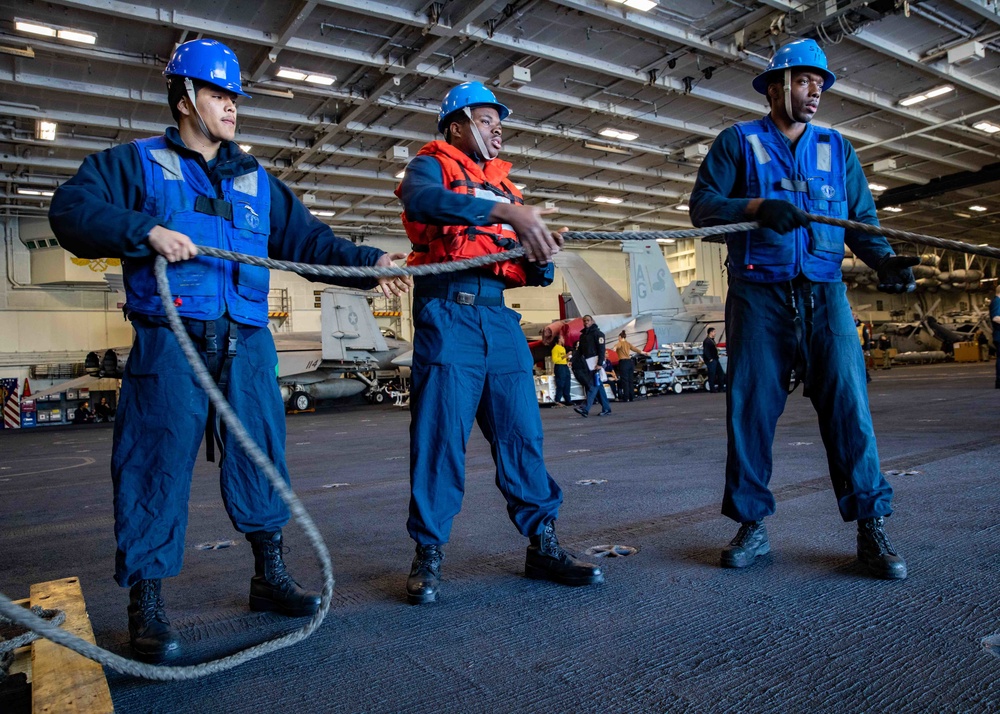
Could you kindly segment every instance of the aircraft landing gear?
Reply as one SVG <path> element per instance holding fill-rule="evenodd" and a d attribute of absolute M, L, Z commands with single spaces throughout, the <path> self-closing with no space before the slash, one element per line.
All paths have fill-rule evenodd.
<path fill-rule="evenodd" d="M 299 412 L 308 410 L 313 408 L 314 402 L 313 398 L 305 392 L 301 391 L 294 391 L 289 400 L 289 407 L 291 410 Z"/>

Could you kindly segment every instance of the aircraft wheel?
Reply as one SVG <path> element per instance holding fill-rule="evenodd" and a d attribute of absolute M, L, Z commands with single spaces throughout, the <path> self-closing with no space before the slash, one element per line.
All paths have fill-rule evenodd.
<path fill-rule="evenodd" d="M 383 391 L 379 391 L 374 393 L 371 397 L 371 401 L 375 404 L 381 404 L 385 402 L 386 396 Z"/>
<path fill-rule="evenodd" d="M 296 391 L 291 396 L 289 403 L 294 410 L 301 411 L 307 410 L 313 406 L 313 398 L 308 394 L 301 391 Z"/>
<path fill-rule="evenodd" d="M 680 382 L 676 382 L 672 385 L 672 389 L 675 394 L 681 394 L 683 390 L 683 386 Z"/>

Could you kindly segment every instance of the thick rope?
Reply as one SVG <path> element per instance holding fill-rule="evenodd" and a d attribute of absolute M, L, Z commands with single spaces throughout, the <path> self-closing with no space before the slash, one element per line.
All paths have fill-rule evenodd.
<path fill-rule="evenodd" d="M 840 227 L 850 230 L 872 234 L 910 243 L 997 259 L 1000 259 L 1000 248 L 970 244 L 964 242 L 853 221 L 818 215 L 807 214 L 811 221 Z M 709 238 L 709 242 L 724 242 L 725 234 L 754 230 L 760 227 L 756 221 L 728 225 L 671 231 L 631 232 L 563 232 L 563 237 L 568 240 L 637 240 L 678 239 L 696 236 L 704 236 Z"/>
<path fill-rule="evenodd" d="M 7 618 L 0 615 L 0 685 L 8 677 L 10 668 L 14 661 L 14 651 L 39 639 L 40 635 L 23 626 L 15 628 L 11 627 L 11 621 Z M 54 625 L 61 625 L 65 620 L 66 616 L 64 612 L 57 610 L 44 609 L 39 606 L 31 606 L 30 611 Z M 12 630 L 19 629 L 20 633 L 12 636 Z"/>
<path fill-rule="evenodd" d="M 298 642 L 313 632 L 323 620 L 330 606 L 334 582 L 329 555 L 322 537 L 299 500 L 243 428 L 201 361 L 182 324 L 172 301 L 166 271 L 167 261 L 158 255 L 155 266 L 157 284 L 169 321 L 198 379 L 229 429 L 252 460 L 262 470 L 303 528 L 321 561 L 324 580 L 321 608 L 303 628 L 215 661 L 197 665 L 175 667 L 149 665 L 115 655 L 75 636 L 18 606 L 0 593 L 0 613 L 8 619 L 80 654 L 119 672 L 149 679 L 179 681 L 228 670 L 242 663 Z M 523 247 L 519 246 L 509 251 L 461 261 L 415 266 L 320 266 L 261 258 L 199 245 L 199 254 L 275 269 L 325 277 L 376 278 L 443 274 L 492 264 L 524 255 Z M 1000 249 L 856 222 L 809 214 L 810 220 L 916 244 L 1000 259 Z M 754 230 L 760 226 L 756 221 L 728 225 L 667 231 L 625 232 L 563 232 L 564 240 L 623 241 L 641 241 L 703 237 L 722 239 L 726 234 Z"/>
<path fill-rule="evenodd" d="M 276 260 L 263 257 L 251 256 L 211 247 L 199 246 L 199 255 L 226 259 L 272 269 L 293 271 L 300 274 L 329 277 L 374 278 L 435 275 L 470 269 L 508 260 L 525 255 L 523 247 L 519 246 L 509 251 L 460 261 L 412 266 L 323 266 Z M 727 234 L 756 230 L 760 224 L 754 221 L 724 225 L 666 231 L 629 231 L 625 232 L 571 231 L 562 233 L 564 240 L 623 241 L 675 240 L 702 236 L 713 242 L 722 242 Z M 920 245 L 1000 259 L 1000 248 L 977 245 L 858 222 L 810 214 L 806 214 L 813 221 Z"/>

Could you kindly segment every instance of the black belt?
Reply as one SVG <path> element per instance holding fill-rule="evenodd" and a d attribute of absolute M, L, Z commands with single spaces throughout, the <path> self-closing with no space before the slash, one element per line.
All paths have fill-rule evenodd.
<path fill-rule="evenodd" d="M 457 290 L 454 286 L 420 287 L 416 292 L 416 298 L 434 298 L 452 301 L 465 305 L 472 305 L 488 307 L 503 306 L 503 295 L 483 295 Z"/>

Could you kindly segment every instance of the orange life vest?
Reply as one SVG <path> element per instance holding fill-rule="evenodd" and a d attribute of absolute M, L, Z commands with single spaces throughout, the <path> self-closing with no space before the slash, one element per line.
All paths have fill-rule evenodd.
<path fill-rule="evenodd" d="M 511 226 L 504 224 L 480 226 L 451 225 L 447 226 L 430 225 L 408 220 L 404 210 L 402 221 L 407 235 L 412 245 L 412 251 L 407 258 L 407 266 L 448 262 L 504 252 L 518 245 L 517 236 Z M 444 186 L 451 191 L 505 203 L 523 204 L 522 194 L 507 178 L 512 165 L 508 162 L 493 158 L 482 168 L 462 151 L 443 141 L 435 140 L 426 145 L 416 154 L 433 156 L 442 167 Z M 510 288 L 526 285 L 526 272 L 520 260 L 492 264 L 483 268 L 501 277 Z"/>

